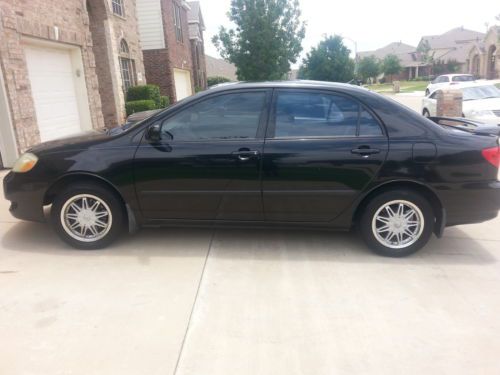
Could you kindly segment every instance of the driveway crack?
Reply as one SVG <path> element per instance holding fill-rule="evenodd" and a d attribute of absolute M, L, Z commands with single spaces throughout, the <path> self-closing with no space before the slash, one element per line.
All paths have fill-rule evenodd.
<path fill-rule="evenodd" d="M 178 370 L 184 349 L 184 348 L 191 324 L 192 319 L 196 306 L 200 292 L 208 260 L 211 252 L 213 241 L 217 231 L 215 228 L 212 233 L 207 251 L 204 262 L 202 270 L 198 284 L 195 296 L 190 313 L 184 336 L 182 342 L 174 370 L 173 375 L 176 375 Z"/>

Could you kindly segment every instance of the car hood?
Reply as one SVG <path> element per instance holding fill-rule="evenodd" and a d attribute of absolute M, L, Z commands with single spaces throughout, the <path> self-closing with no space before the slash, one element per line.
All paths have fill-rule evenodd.
<path fill-rule="evenodd" d="M 468 101 L 464 101 L 463 104 L 464 110 L 500 110 L 500 98 L 493 98 L 489 99 L 473 100 Z"/>
<path fill-rule="evenodd" d="M 110 138 L 108 132 L 104 129 L 100 130 L 93 130 L 80 133 L 67 137 L 65 137 L 42 143 L 31 148 L 29 151 L 35 154 L 57 152 L 85 148 L 91 145 L 98 144 L 104 142 Z"/>

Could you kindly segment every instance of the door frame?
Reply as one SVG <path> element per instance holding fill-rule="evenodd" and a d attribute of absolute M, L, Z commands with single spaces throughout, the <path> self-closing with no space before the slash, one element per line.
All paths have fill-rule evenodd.
<path fill-rule="evenodd" d="M 0 154 L 2 162 L 4 168 L 8 167 L 12 167 L 19 155 L 16 141 L 15 132 L 12 123 L 10 108 L 5 85 L 2 67 L 0 65 Z"/>

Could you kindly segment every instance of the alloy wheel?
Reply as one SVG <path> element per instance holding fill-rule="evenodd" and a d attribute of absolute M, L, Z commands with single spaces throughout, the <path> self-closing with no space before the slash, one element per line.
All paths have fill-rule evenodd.
<path fill-rule="evenodd" d="M 112 211 L 105 201 L 96 196 L 88 194 L 80 194 L 68 199 L 63 206 L 60 215 L 61 224 L 65 232 L 74 239 L 84 242 L 95 242 L 105 237 L 111 229 L 113 221 Z"/>
<path fill-rule="evenodd" d="M 402 249 L 410 246 L 418 241 L 424 229 L 424 216 L 419 208 L 411 202 L 404 200 L 396 200 L 385 203 L 377 210 L 372 220 L 372 228 L 373 234 L 378 242 L 387 247 L 394 249 Z"/>

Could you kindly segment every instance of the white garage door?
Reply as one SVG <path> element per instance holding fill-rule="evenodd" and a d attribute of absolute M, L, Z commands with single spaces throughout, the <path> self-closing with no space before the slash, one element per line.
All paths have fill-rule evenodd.
<path fill-rule="evenodd" d="M 71 135 L 81 131 L 81 127 L 74 76 L 70 51 L 54 48 L 26 46 L 25 52 L 38 125 L 42 141 L 47 141 Z"/>
<path fill-rule="evenodd" d="M 191 80 L 190 72 L 185 70 L 174 69 L 174 77 L 176 93 L 176 97 L 177 101 L 178 101 L 192 95 Z"/>

